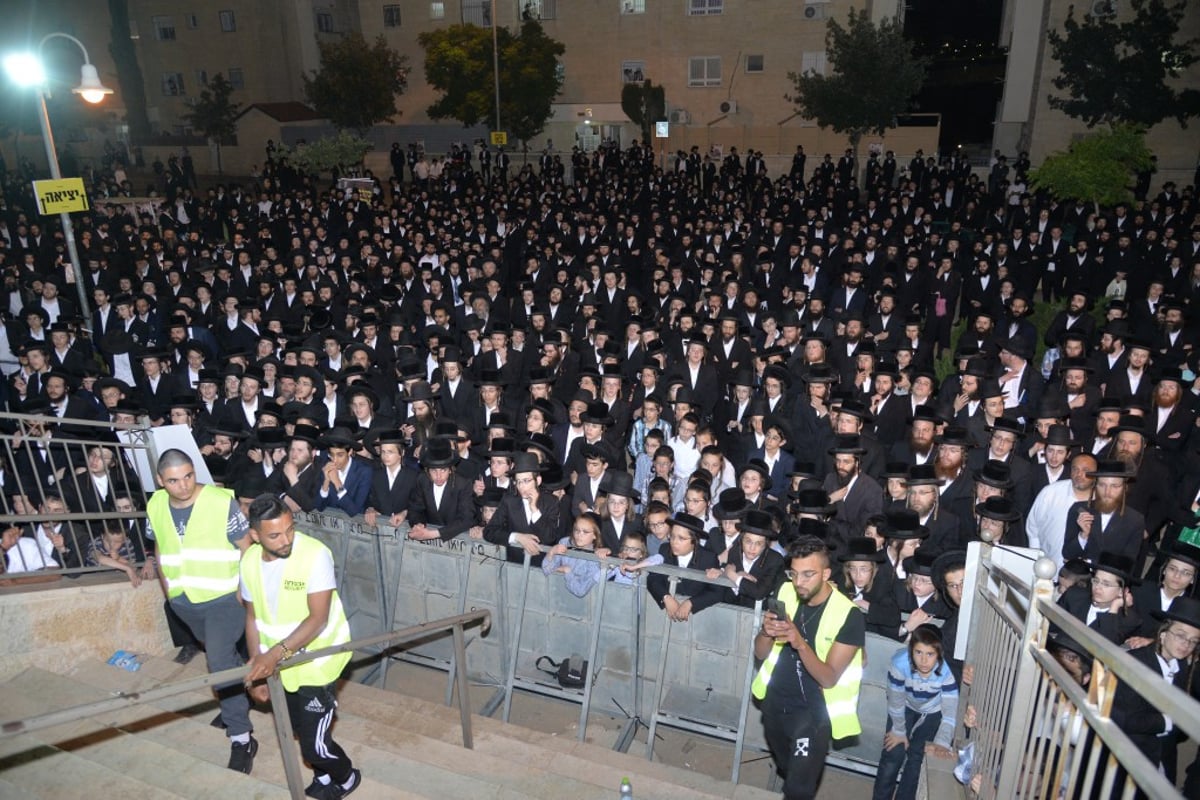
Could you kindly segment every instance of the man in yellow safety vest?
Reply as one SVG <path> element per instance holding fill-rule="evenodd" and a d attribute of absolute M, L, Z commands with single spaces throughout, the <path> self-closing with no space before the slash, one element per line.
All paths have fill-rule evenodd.
<path fill-rule="evenodd" d="M 252 655 L 246 684 L 253 698 L 264 703 L 269 695 L 267 685 L 253 683 L 273 674 L 281 661 L 307 649 L 315 651 L 351 641 L 349 626 L 337 592 L 333 557 L 326 545 L 296 530 L 292 512 L 278 497 L 265 493 L 251 503 L 248 514 L 252 544 L 241 562 L 241 593 L 245 606 L 245 629 L 248 648 Z M 313 767 L 316 776 L 306 790 L 307 796 L 324 800 L 340 800 L 361 785 L 361 774 L 330 734 L 336 706 L 335 685 L 352 654 L 348 651 L 284 668 L 279 675 L 286 693 L 288 712 L 305 761 Z"/>
<path fill-rule="evenodd" d="M 755 656 L 762 664 L 752 684 L 752 696 L 761 701 L 765 737 L 777 768 L 784 779 L 783 793 L 786 800 L 809 800 L 816 796 L 831 739 L 841 739 L 861 733 L 856 711 L 862 674 L 862 653 L 865 641 L 865 614 L 831 583 L 830 555 L 825 543 L 813 535 L 802 535 L 787 545 L 788 578 L 772 600 L 754 642 Z"/>
<path fill-rule="evenodd" d="M 239 563 L 242 553 L 250 544 L 248 523 L 231 491 L 197 482 L 192 458 L 179 449 L 170 449 L 162 453 L 155 468 L 160 486 L 147 503 L 147 538 L 154 540 L 162 585 L 171 608 L 204 646 L 209 673 L 240 667 L 245 662 L 237 648 L 244 631 L 244 614 L 237 596 Z M 220 702 L 221 720 L 232 745 L 228 768 L 250 774 L 257 747 L 249 717 L 249 700 L 239 682 L 214 686 Z"/>

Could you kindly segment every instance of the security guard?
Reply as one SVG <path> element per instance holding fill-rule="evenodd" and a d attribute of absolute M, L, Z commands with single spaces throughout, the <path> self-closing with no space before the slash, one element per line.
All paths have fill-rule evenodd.
<path fill-rule="evenodd" d="M 276 672 L 279 662 L 307 649 L 318 650 L 350 641 L 350 629 L 337 592 L 333 556 L 327 547 L 315 539 L 296 531 L 292 512 L 278 497 L 264 493 L 251 504 L 249 514 L 251 544 L 241 563 L 241 593 L 245 606 L 245 627 L 248 650 L 253 654 L 246 684 L 253 698 L 263 703 L 269 698 L 266 684 L 252 685 Z M 352 654 L 347 652 L 284 668 L 280 675 L 287 697 L 288 711 L 305 760 L 314 768 L 315 777 L 305 794 L 320 800 L 339 800 L 354 791 L 361 783 L 361 773 L 329 733 L 336 706 L 335 685 Z"/>
<path fill-rule="evenodd" d="M 209 673 L 239 667 L 245 662 L 237 648 L 244 631 L 244 614 L 237 597 L 239 560 L 250 543 L 248 523 L 231 491 L 197 482 L 193 460 L 182 450 L 170 449 L 161 454 L 156 467 L 160 487 L 147 502 L 147 538 L 154 540 L 161 582 L 171 608 L 204 646 Z M 250 774 L 258 744 L 251 734 L 248 699 L 239 682 L 215 686 L 220 703 L 221 720 L 232 743 L 228 768 Z"/>
<path fill-rule="evenodd" d="M 862 651 L 865 641 L 865 614 L 831 583 L 830 554 L 824 542 L 811 534 L 797 537 L 787 548 L 787 579 L 776 595 L 786 614 L 781 617 L 768 610 L 754 642 L 755 658 L 763 662 L 752 684 L 752 696 L 761 701 L 765 738 L 784 782 L 783 792 L 786 800 L 807 800 L 816 796 L 831 738 L 842 739 L 862 732 L 856 712 L 862 673 Z"/>

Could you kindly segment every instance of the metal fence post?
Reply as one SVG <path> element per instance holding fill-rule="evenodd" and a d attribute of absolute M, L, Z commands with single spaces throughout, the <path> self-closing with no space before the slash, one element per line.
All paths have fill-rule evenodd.
<path fill-rule="evenodd" d="M 1039 599 L 1053 603 L 1053 586 L 1051 582 L 1057 573 L 1057 565 L 1051 558 L 1043 557 L 1037 561 L 1034 568 L 1036 579 L 1022 637 L 1017 672 L 1007 724 L 1006 745 L 1015 745 L 1011 738 L 1014 733 L 1018 733 L 1023 737 L 1028 730 L 1034 711 L 1037 684 L 1041 668 L 1032 656 L 1042 634 L 1043 618 L 1038 603 Z M 1024 741 L 1018 746 L 1006 746 L 1002 751 L 1000 772 L 995 797 L 1017 797 L 1017 787 L 1024 764 Z"/>
<path fill-rule="evenodd" d="M 304 786 L 300 763 L 294 742 L 286 695 L 279 673 L 277 672 L 266 679 L 270 695 L 276 734 L 282 758 L 289 791 L 292 800 L 304 800 Z"/>

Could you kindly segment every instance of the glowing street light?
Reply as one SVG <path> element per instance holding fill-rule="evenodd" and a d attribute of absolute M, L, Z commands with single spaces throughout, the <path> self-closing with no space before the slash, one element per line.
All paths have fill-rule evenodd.
<path fill-rule="evenodd" d="M 72 42 L 82 51 L 83 59 L 80 84 L 71 90 L 89 103 L 96 104 L 114 92 L 101 82 L 96 68 L 91 62 L 86 48 L 80 40 L 68 34 L 56 32 L 46 35 L 39 43 L 36 55 L 29 53 L 18 53 L 7 56 L 3 63 L 6 72 L 14 83 L 22 87 L 35 88 L 38 94 L 41 130 L 52 179 L 62 179 L 61 171 L 52 133 L 46 100 L 49 93 L 46 74 L 41 57 L 45 45 L 51 38 L 63 38 Z M 80 260 L 74 234 L 72 221 L 68 212 L 61 212 L 60 218 L 73 271 L 80 305 L 80 311 L 86 326 L 90 324 L 90 308 L 83 283 L 83 266 Z"/>

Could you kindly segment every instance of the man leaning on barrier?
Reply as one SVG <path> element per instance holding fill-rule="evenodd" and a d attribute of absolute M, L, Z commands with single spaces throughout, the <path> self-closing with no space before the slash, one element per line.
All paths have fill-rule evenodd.
<path fill-rule="evenodd" d="M 763 662 L 752 684 L 752 695 L 761 702 L 765 737 L 778 771 L 784 779 L 783 793 L 786 800 L 807 800 L 816 796 L 831 738 L 841 739 L 861 733 L 857 712 L 865 639 L 865 614 L 831 583 L 831 559 L 826 543 L 813 536 L 800 536 L 787 546 L 788 578 L 775 596 L 787 614 L 783 618 L 768 610 L 754 641 L 754 656 Z"/>
<path fill-rule="evenodd" d="M 237 646 L 245 631 L 245 615 L 237 596 L 239 581 L 238 565 L 242 554 L 250 545 L 249 526 L 231 491 L 197 482 L 192 460 L 185 452 L 172 448 L 161 455 L 157 464 L 158 481 L 162 487 L 148 500 L 146 537 L 154 541 L 161 580 L 171 608 L 204 646 L 209 673 L 239 667 L 244 663 Z M 239 682 L 215 686 L 220 701 L 221 718 L 231 742 L 230 769 L 250 773 L 258 742 L 252 738 L 248 699 Z"/>

